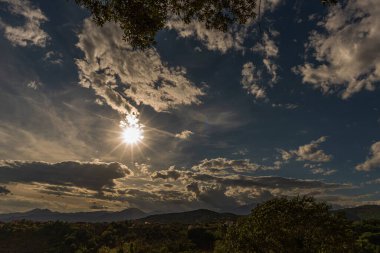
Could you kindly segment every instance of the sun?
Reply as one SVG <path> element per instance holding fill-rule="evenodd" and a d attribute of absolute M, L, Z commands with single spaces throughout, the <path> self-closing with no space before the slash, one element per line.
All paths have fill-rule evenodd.
<path fill-rule="evenodd" d="M 122 129 L 122 133 L 121 135 L 123 143 L 133 145 L 131 144 L 136 144 L 142 141 L 144 137 L 143 134 L 143 125 L 140 124 L 136 114 L 131 113 L 127 115 L 125 120 L 120 122 L 120 126 Z"/>
<path fill-rule="evenodd" d="M 122 136 L 123 142 L 127 144 L 135 144 L 139 142 L 143 139 L 143 131 L 137 127 L 128 127 L 124 129 L 123 128 Z"/>

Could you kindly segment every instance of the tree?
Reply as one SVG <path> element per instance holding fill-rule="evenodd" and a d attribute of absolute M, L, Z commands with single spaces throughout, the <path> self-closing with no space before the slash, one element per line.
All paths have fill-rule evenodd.
<path fill-rule="evenodd" d="M 280 253 L 284 252 L 301 253 L 325 252 L 346 253 L 354 251 L 354 239 L 350 224 L 343 214 L 334 212 L 330 212 L 330 208 L 325 202 L 318 202 L 311 197 L 298 197 L 290 199 L 283 197 L 271 200 L 255 208 L 249 217 L 241 219 L 234 225 L 228 228 L 224 241 L 217 247 L 219 252 L 244 253 Z"/>
<path fill-rule="evenodd" d="M 207 29 L 215 29 L 223 31 L 227 31 L 228 27 L 233 24 L 245 24 L 247 21 L 256 17 L 256 5 L 260 4 L 261 0 L 74 0 L 77 4 L 88 9 L 91 13 L 96 24 L 101 26 L 107 22 L 116 22 L 124 32 L 124 39 L 128 41 L 133 47 L 143 49 L 152 46 L 155 42 L 155 36 L 158 31 L 164 29 L 167 22 L 173 17 L 177 17 L 188 24 L 193 21 L 199 21 L 205 24 Z M 329 5 L 337 3 L 337 0 L 320 0 L 323 4 Z"/>

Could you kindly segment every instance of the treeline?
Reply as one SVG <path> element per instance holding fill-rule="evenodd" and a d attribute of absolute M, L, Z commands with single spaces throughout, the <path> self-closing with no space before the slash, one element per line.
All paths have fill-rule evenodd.
<path fill-rule="evenodd" d="M 93 252 L 105 253 L 109 252 L 120 253 L 165 253 L 174 252 L 191 253 L 212 252 L 217 253 L 296 252 L 357 252 L 361 253 L 372 252 L 380 252 L 380 220 L 373 220 L 350 222 L 342 214 L 331 212 L 326 204 L 318 202 L 311 198 L 304 197 L 291 199 L 281 198 L 269 201 L 254 209 L 250 216 L 241 218 L 236 222 L 226 221 L 198 224 L 151 224 L 133 221 L 106 223 L 91 223 L 43 222 L 20 221 L 7 223 L 0 223 L 0 252 L 13 252 L 22 253 L 26 252 L 77 253 Z"/>

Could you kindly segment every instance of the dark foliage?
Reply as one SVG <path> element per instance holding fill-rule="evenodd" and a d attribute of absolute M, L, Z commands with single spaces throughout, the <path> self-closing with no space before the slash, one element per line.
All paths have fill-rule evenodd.
<path fill-rule="evenodd" d="M 135 221 L 104 223 L 35 222 L 23 221 L 0 223 L 0 253 L 7 252 L 28 253 L 32 252 L 61 253 L 157 253 L 246 253 L 279 253 L 283 252 L 296 253 L 300 252 L 315 253 L 330 253 L 348 252 L 367 253 L 380 252 L 380 220 L 367 220 L 350 222 L 342 214 L 331 212 L 325 203 L 316 202 L 313 198 L 305 197 L 292 199 L 281 198 L 268 201 L 253 210 L 251 215 L 234 222 L 230 220 L 223 220 L 204 223 L 195 223 L 191 225 L 178 223 L 164 224 Z"/>
<path fill-rule="evenodd" d="M 206 229 L 202 227 L 197 227 L 199 228 L 192 228 L 188 230 L 188 239 L 197 246 L 197 248 L 204 250 L 212 250 L 215 241 L 215 237 L 211 232 Z"/>
<path fill-rule="evenodd" d="M 177 0 L 75 0 L 76 3 L 86 8 L 90 11 L 95 22 L 101 26 L 107 22 L 116 22 L 124 32 L 124 38 L 135 48 L 143 49 L 152 46 L 155 42 L 155 36 L 159 30 L 163 29 L 170 18 L 176 17 L 187 23 L 194 21 L 199 21 L 205 24 L 206 28 L 227 31 L 228 27 L 234 24 L 244 24 L 250 19 L 254 19 L 256 15 L 255 9 L 260 0 L 191 0 L 187 1 Z M 337 0 L 320 0 L 324 4 L 329 5 L 337 3 Z"/>
<path fill-rule="evenodd" d="M 242 219 L 228 229 L 225 239 L 223 247 L 224 252 L 239 253 L 274 252 L 292 252 L 296 253 L 301 252 L 326 252 L 345 253 L 354 252 L 354 237 L 350 226 L 350 222 L 345 218 L 344 214 L 329 212 L 329 206 L 325 203 L 316 201 L 311 197 L 298 197 L 293 199 L 283 198 L 276 198 L 265 203 L 255 208 L 250 216 Z"/>

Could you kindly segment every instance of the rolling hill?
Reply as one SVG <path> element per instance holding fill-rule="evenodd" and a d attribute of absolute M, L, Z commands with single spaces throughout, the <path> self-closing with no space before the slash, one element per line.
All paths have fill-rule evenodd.
<path fill-rule="evenodd" d="M 139 219 L 139 221 L 153 223 L 180 223 L 185 224 L 204 223 L 227 220 L 236 220 L 239 216 L 235 214 L 229 213 L 220 213 L 205 209 L 196 210 L 185 212 L 172 213 L 152 215 Z"/>

